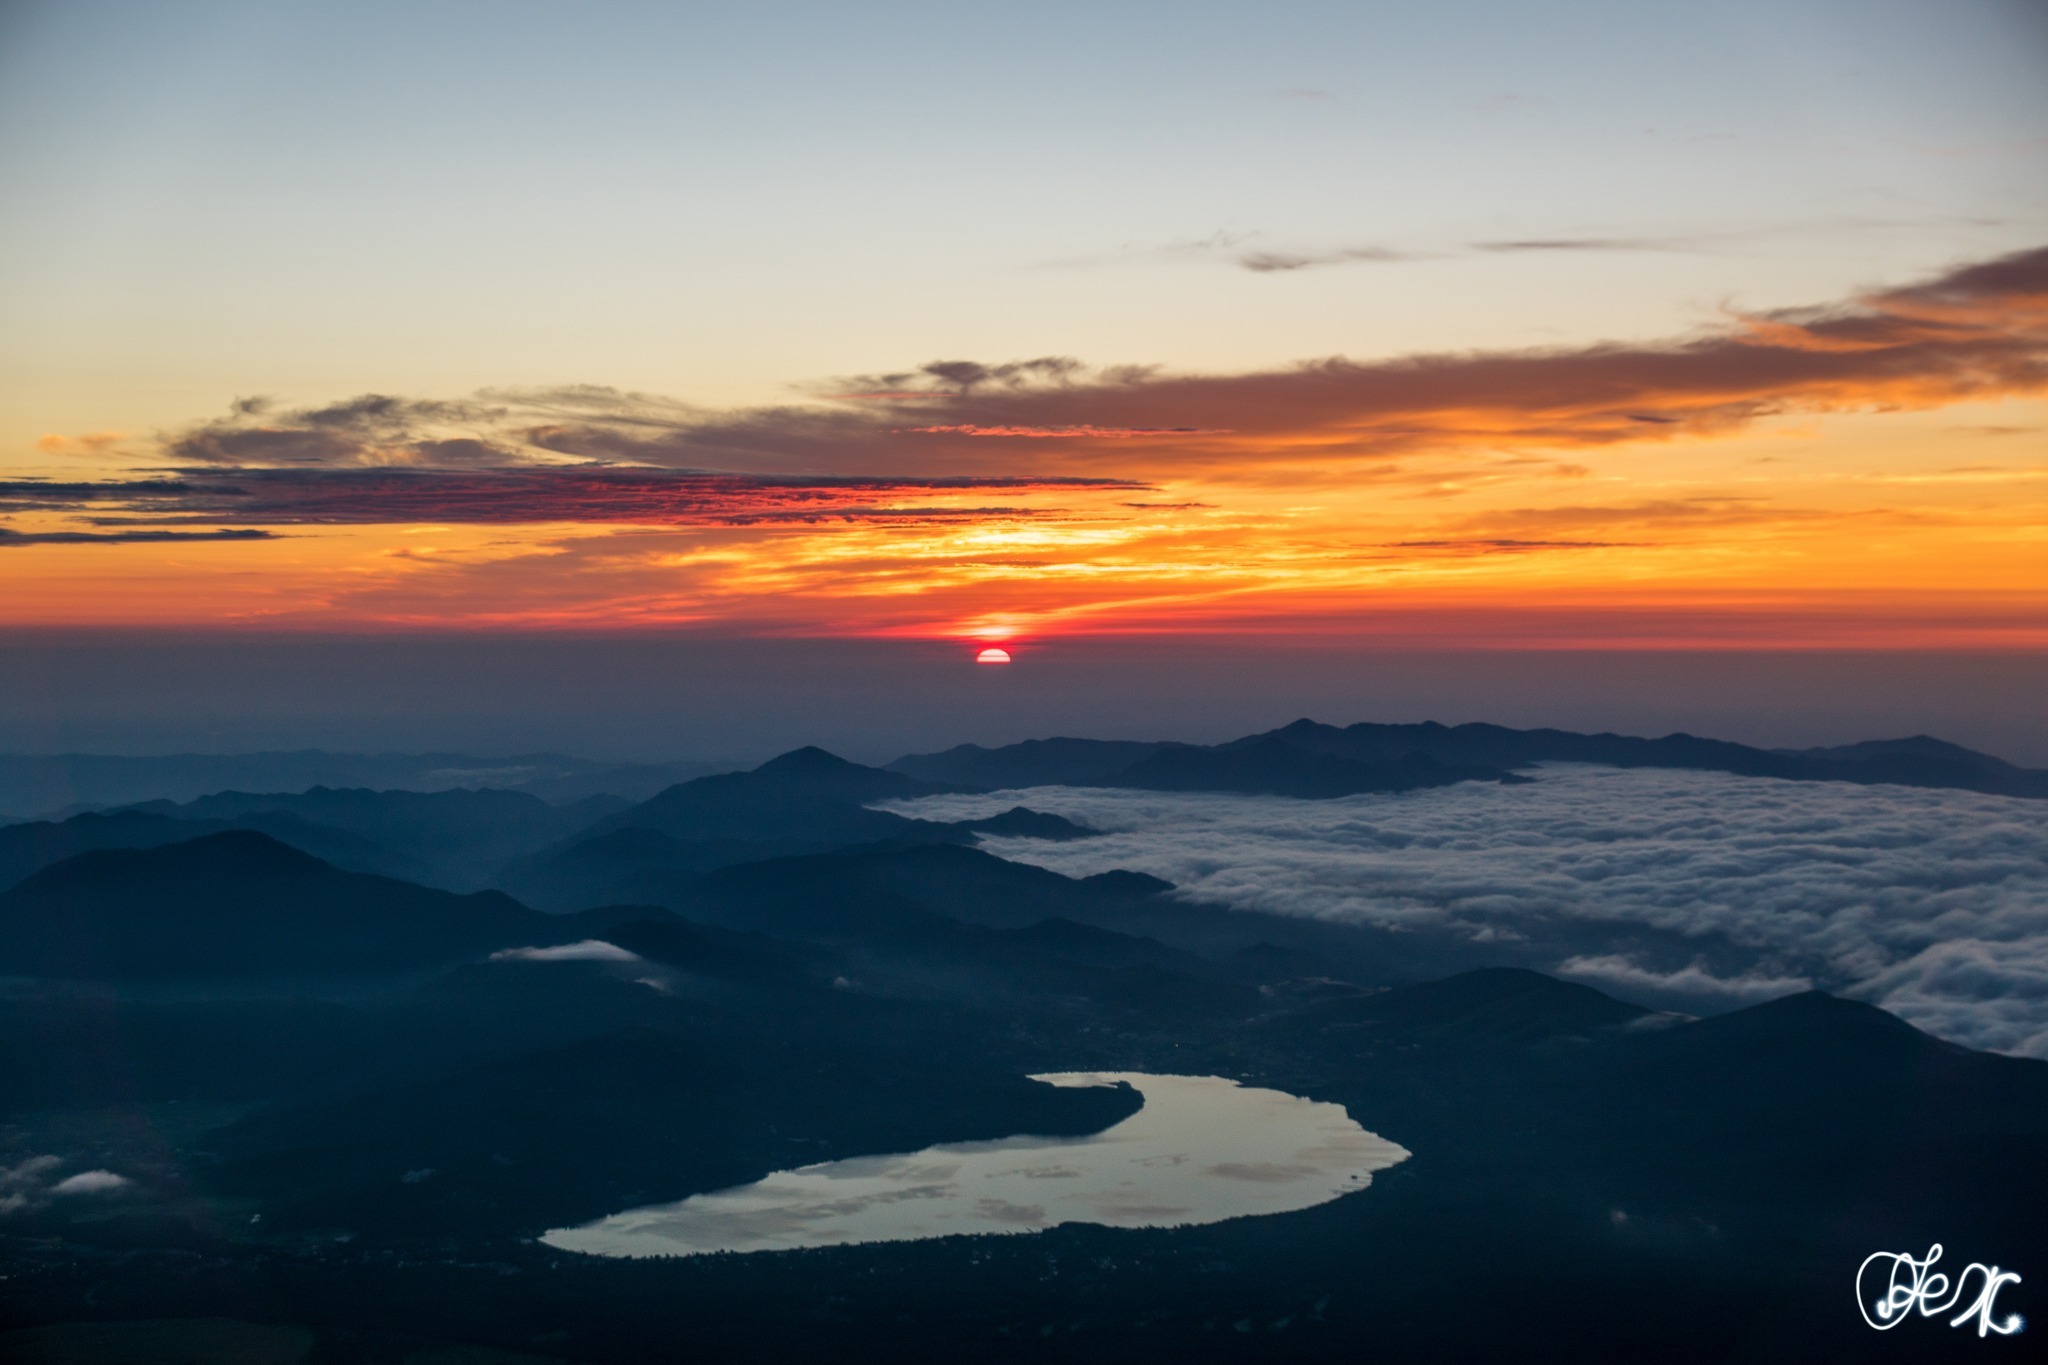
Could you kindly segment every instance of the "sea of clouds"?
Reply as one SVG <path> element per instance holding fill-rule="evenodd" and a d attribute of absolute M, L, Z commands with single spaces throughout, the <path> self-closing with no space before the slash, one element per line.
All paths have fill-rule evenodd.
<path fill-rule="evenodd" d="M 2048 1058 L 2048 803 L 1938 790 L 1760 779 L 1709 773 L 1546 764 L 1533 785 L 1464 784 L 1430 791 L 1324 800 L 1054 787 L 893 803 L 891 809 L 935 819 L 979 818 L 1021 803 L 1105 830 L 1105 837 L 1065 843 L 1003 837 L 983 841 L 991 853 L 1077 876 L 1123 867 L 1169 879 L 1186 898 L 1275 913 L 1337 920 L 1454 945 L 1462 964 L 1488 960 L 1540 968 L 1658 1006 L 1712 1012 L 1814 987 L 1879 1004 L 1934 1034 L 1970 1046 Z"/>

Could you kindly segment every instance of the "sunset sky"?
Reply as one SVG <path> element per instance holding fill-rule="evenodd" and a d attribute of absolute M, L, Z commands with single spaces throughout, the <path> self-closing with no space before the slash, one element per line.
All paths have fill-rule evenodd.
<path fill-rule="evenodd" d="M 2048 11 L 2029 0 L 1742 0 L 1713 7 L 1601 3 L 1039 5 L 84 3 L 0 7 L 0 583 L 0 628 L 301 632 L 592 631 L 1009 644 L 1017 655 L 1079 639 L 1344 640 L 1418 649 L 2048 650 Z"/>

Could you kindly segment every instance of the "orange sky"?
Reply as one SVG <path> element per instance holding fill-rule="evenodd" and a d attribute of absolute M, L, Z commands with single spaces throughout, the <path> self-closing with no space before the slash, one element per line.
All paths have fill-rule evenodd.
<path fill-rule="evenodd" d="M 359 399 L 299 410 L 254 404 L 165 434 L 49 433 L 0 492 L 0 625 L 242 625 L 275 629 L 687 627 L 741 633 L 1032 639 L 1121 632 L 1277 632 L 1448 644 L 2042 648 L 2048 640 L 2048 251 L 2033 251 L 1805 310 L 1741 317 L 1675 340 L 1318 363 L 1239 375 L 1090 370 L 1070 362 L 951 366 L 827 381 L 789 405 L 718 412 L 602 389 L 505 391 L 455 399 Z"/>

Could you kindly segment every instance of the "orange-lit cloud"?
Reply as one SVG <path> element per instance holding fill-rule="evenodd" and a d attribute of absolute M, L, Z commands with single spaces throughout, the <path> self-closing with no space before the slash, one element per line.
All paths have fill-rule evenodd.
<path fill-rule="evenodd" d="M 34 442 L 34 448 L 45 454 L 94 456 L 111 453 L 130 434 L 119 430 L 104 430 L 71 435 L 56 433 L 45 433 Z"/>
<path fill-rule="evenodd" d="M 571 628 L 686 624 L 744 631 L 1002 638 L 1131 631 L 1331 632 L 1413 642 L 1692 643 L 2042 647 L 2048 628 L 2048 462 L 2029 441 L 2048 421 L 2048 249 L 1989 262 L 1831 307 L 1736 317 L 1714 331 L 1663 343 L 1323 362 L 1252 374 L 1192 376 L 1047 358 L 992 366 L 958 360 L 838 382 L 808 402 L 733 412 L 588 386 L 422 400 L 373 395 L 305 409 L 241 400 L 224 417 L 172 432 L 121 478 L 0 481 L 10 571 L 24 585 L 0 619 Z"/>
<path fill-rule="evenodd" d="M 1054 358 L 1000 368 L 953 362 L 841 383 L 842 404 L 616 423 L 593 393 L 583 417 L 529 433 L 534 445 L 557 454 L 673 465 L 861 470 L 1014 469 L 1019 459 L 1062 471 L 1100 461 L 1088 432 L 1176 433 L 1178 440 L 1147 440 L 1134 472 L 1331 463 L 1418 452 L 1536 447 L 1571 449 L 1729 433 L 1770 415 L 1931 406 L 2048 388 L 2048 248 L 1962 269 L 1910 288 L 1877 292 L 1844 305 L 1742 317 L 1720 331 L 1667 343 L 1411 357 L 1373 363 L 1331 358 L 1278 371 L 1222 376 L 1169 375 L 1141 368 L 1093 372 Z M 1074 432 L 1066 443 L 1039 440 L 1041 432 Z M 1005 448 L 1004 432 L 1032 445 Z"/>
<path fill-rule="evenodd" d="M 1926 407 L 2048 389 L 2048 248 L 1958 269 L 1915 286 L 1881 291 L 1838 305 L 1736 317 L 1723 329 L 1671 342 L 1417 356 L 1380 361 L 1320 360 L 1281 370 L 1232 375 L 1175 375 L 1140 366 L 1095 370 L 1059 356 L 995 365 L 953 360 L 831 384 L 816 403 L 713 413 L 664 399 L 595 387 L 491 392 L 454 402 L 369 395 L 320 408 L 280 412 L 254 401 L 167 440 L 161 454 L 171 464 L 481 467 L 517 462 L 588 461 L 744 472 L 883 476 L 1099 474 L 1104 440 L 1131 446 L 1117 472 L 1128 478 L 1218 468 L 1243 472 L 1450 451 L 1569 450 L 1727 434 L 1775 415 Z"/>

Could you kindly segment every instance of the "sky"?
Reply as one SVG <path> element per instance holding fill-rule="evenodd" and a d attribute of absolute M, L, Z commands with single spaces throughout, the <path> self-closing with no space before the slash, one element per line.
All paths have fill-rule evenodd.
<path fill-rule="evenodd" d="M 1791 739 L 1773 713 L 1854 715 L 1899 731 L 1946 725 L 2012 755 L 2048 753 L 2048 724 L 2002 680 L 2048 657 L 2048 10 L 2035 0 L 1741 0 L 1712 7 L 1607 3 L 928 5 L 12 2 L 0 21 L 0 633 L 62 677 L 107 640 L 126 641 L 106 742 L 169 746 L 208 714 L 318 712 L 312 683 L 282 702 L 251 681 L 305 640 L 516 639 L 544 672 L 658 639 L 710 660 L 779 658 L 810 706 L 827 704 L 851 646 L 913 694 L 999 641 L 1022 671 L 1111 656 L 1124 662 L 1074 723 L 1139 723 L 1145 699 L 1181 697 L 1174 724 L 1215 728 L 1231 677 L 1295 695 L 1273 659 L 1576 656 L 1585 662 L 1548 717 L 1592 693 L 1646 722 L 1673 709 L 1612 682 L 1615 659 L 1647 654 L 1832 656 L 1820 692 L 1786 698 L 1808 664 L 1752 662 L 1723 733 Z M 150 679 L 196 642 L 221 639 L 252 659 L 205 708 L 165 707 Z M 45 688 L 0 724 L 34 745 L 83 734 Z M 1944 680 L 1856 709 L 1857 681 L 1888 671 Z M 1456 703 L 1488 715 L 1517 709 L 1512 665 L 1482 664 L 1501 685 Z M 950 738 L 987 738 L 995 704 L 958 711 Z"/>

